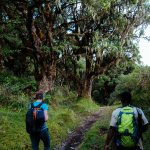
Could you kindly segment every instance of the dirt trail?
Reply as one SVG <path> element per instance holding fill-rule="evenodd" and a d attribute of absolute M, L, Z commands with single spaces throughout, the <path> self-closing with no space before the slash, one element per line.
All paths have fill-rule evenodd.
<path fill-rule="evenodd" d="M 103 108 L 101 108 L 100 111 L 99 111 L 96 113 L 92 114 L 92 115 L 87 117 L 83 123 L 76 129 L 71 133 L 69 135 L 65 142 L 58 148 L 54 150 L 74 150 L 79 146 L 82 141 L 84 137 L 84 134 L 92 127 L 93 123 L 94 123 L 102 116 Z"/>

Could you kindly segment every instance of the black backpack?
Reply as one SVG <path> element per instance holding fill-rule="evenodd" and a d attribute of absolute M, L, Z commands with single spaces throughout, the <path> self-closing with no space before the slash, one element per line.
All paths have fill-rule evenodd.
<path fill-rule="evenodd" d="M 31 104 L 31 108 L 27 111 L 26 116 L 26 130 L 29 134 L 33 134 L 38 133 L 41 131 L 42 125 L 43 125 L 45 121 L 44 110 L 41 108 L 40 108 L 43 103 L 42 101 L 39 105 L 35 106 L 34 106 L 32 102 Z"/>

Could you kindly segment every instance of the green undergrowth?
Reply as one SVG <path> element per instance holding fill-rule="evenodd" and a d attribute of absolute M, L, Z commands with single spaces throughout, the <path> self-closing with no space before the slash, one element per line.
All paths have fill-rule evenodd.
<path fill-rule="evenodd" d="M 29 144 L 29 139 L 27 133 L 25 131 L 25 119 L 24 114 L 23 112 L 15 111 L 11 111 L 7 109 L 0 107 L 0 138 L 1 140 L 0 145 L 0 149 L 3 150 L 9 150 L 7 149 L 16 150 L 30 150 L 31 148 Z"/>
<path fill-rule="evenodd" d="M 97 121 L 92 127 L 88 133 L 86 135 L 84 140 L 78 149 L 79 150 L 94 150 L 99 149 L 103 147 L 103 144 L 105 139 L 105 135 L 101 135 L 100 132 L 100 125 L 99 123 L 101 122 Z M 103 127 L 102 125 L 101 127 Z"/>
<path fill-rule="evenodd" d="M 100 119 L 95 123 L 94 124 L 87 133 L 86 133 L 83 141 L 78 149 L 79 150 L 98 150 L 96 149 L 102 150 L 104 146 L 102 145 L 104 145 L 104 141 L 106 137 L 106 134 L 108 130 L 108 126 L 111 114 L 113 107 L 101 107 L 100 109 L 102 110 L 101 113 Z"/>
<path fill-rule="evenodd" d="M 48 110 L 49 115 L 49 119 L 47 123 L 47 125 L 49 129 L 51 137 L 51 149 L 53 149 L 57 147 L 65 140 L 68 134 L 69 133 L 82 122 L 85 118 L 87 116 L 99 110 L 99 106 L 92 101 L 83 99 L 79 100 L 81 101 L 77 100 L 72 104 L 70 105 L 61 104 L 53 105 L 49 105 L 49 112 Z M 9 150 L 7 149 L 14 150 L 31 150 L 31 143 L 29 137 L 30 136 L 26 133 L 25 126 L 25 117 L 26 109 L 22 109 L 20 110 L 16 109 L 12 109 L 0 106 L 0 138 L 1 140 L 0 145 L 0 149 L 5 150 Z M 41 141 L 40 145 L 40 149 L 43 149 L 43 145 Z"/>
<path fill-rule="evenodd" d="M 49 116 L 50 120 L 48 123 L 49 128 L 51 133 L 51 147 L 54 148 L 61 144 L 66 138 L 69 133 L 78 126 L 80 122 L 82 122 L 85 118 L 86 117 L 91 114 L 99 110 L 99 106 L 97 105 L 92 101 L 87 100 L 83 99 L 79 100 L 81 101 L 76 100 L 76 102 L 74 102 L 70 105 L 59 105 L 59 107 L 56 107 L 50 110 L 49 112 Z"/>
<path fill-rule="evenodd" d="M 81 100 L 77 101 L 77 103 L 75 103 L 72 107 L 73 110 L 78 114 L 82 114 L 82 115 L 86 114 L 87 116 L 88 112 L 90 114 L 92 112 L 94 112 L 98 110 L 99 108 L 99 107 L 95 102 L 94 104 L 92 100 L 83 99 L 79 99 Z"/>

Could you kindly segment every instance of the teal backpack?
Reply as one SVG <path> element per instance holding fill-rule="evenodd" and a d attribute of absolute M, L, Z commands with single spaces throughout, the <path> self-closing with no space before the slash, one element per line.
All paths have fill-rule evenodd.
<path fill-rule="evenodd" d="M 139 139 L 138 124 L 136 120 L 134 112 L 134 108 L 131 106 L 125 106 L 127 107 L 122 107 L 120 112 L 118 116 L 117 122 L 116 133 L 116 142 L 117 146 L 121 146 L 130 148 L 135 147 Z"/>

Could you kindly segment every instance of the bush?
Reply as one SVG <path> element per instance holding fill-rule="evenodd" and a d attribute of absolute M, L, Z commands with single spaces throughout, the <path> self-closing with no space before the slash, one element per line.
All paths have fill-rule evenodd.
<path fill-rule="evenodd" d="M 113 104 L 118 99 L 117 95 L 124 91 L 131 91 L 133 101 L 134 105 L 137 105 L 141 107 L 148 105 L 150 105 L 150 92 L 149 94 L 150 88 L 150 67 L 141 67 L 137 68 L 130 74 L 126 75 L 122 75 L 119 80 L 114 92 L 112 93 L 110 98 L 109 100 L 110 104 Z"/>
<path fill-rule="evenodd" d="M 35 91 L 35 81 L 33 79 L 25 78 L 26 77 L 19 78 L 13 75 L 14 74 L 6 73 L 5 72 L 0 75 L 0 101 L 1 105 L 3 105 L 15 108 L 21 108 L 26 107 L 26 106 L 28 102 L 28 98 L 29 100 L 28 94 L 30 94 Z"/>
<path fill-rule="evenodd" d="M 63 105 L 67 105 L 65 106 L 72 104 L 72 102 L 73 102 L 77 99 L 77 95 L 76 92 L 72 91 L 66 86 L 62 86 L 60 87 L 55 87 L 51 94 L 51 99 L 52 97 L 51 103 L 58 105 L 60 104 Z"/>

